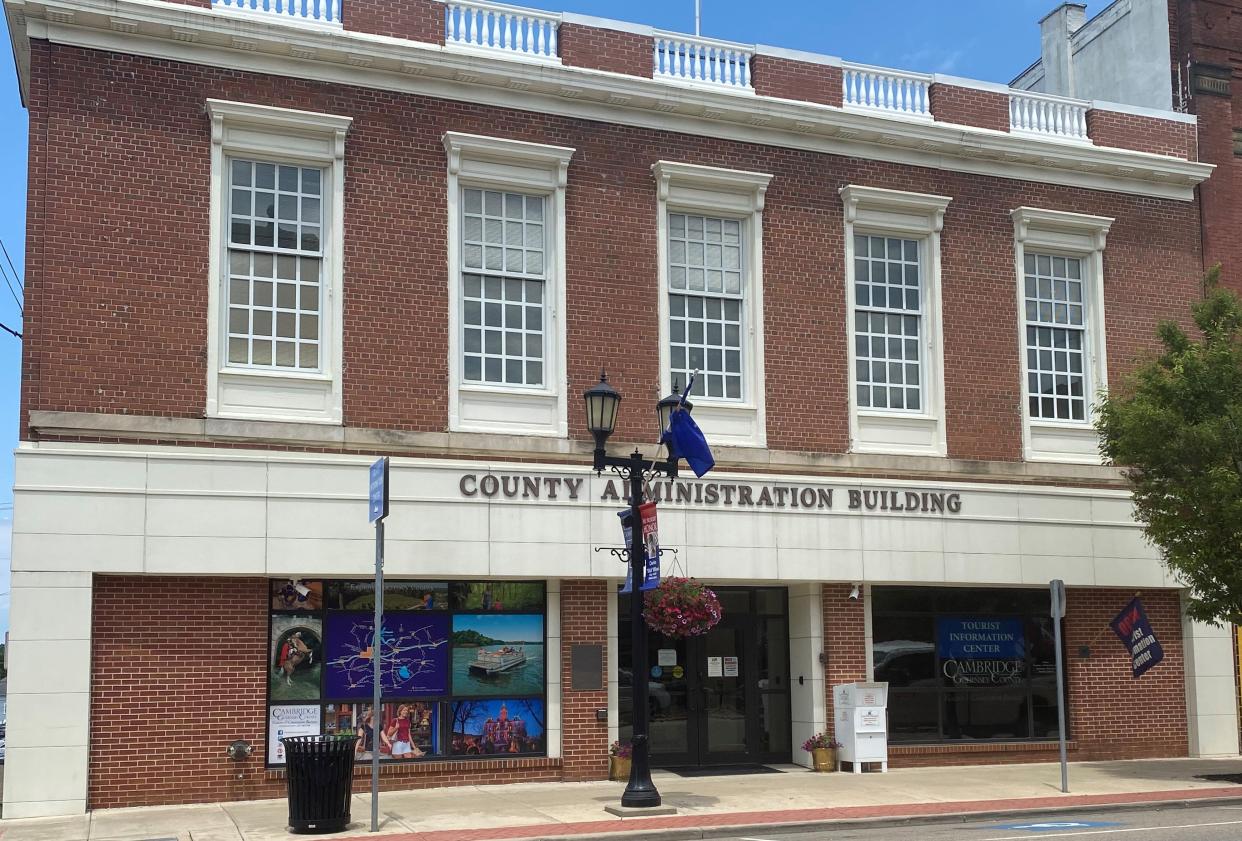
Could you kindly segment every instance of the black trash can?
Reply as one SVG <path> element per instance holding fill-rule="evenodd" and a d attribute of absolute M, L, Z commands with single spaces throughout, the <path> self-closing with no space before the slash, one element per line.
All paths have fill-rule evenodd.
<path fill-rule="evenodd" d="M 285 737 L 281 739 L 285 749 L 290 829 L 298 833 L 329 833 L 345 830 L 351 818 L 352 781 L 357 737 L 351 735 Z"/>

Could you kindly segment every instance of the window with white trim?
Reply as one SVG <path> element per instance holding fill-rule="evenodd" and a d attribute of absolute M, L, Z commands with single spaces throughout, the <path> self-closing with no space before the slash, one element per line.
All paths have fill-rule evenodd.
<path fill-rule="evenodd" d="M 1081 258 L 1028 252 L 1024 256 L 1025 332 L 1029 414 L 1031 418 L 1082 421 L 1086 420 L 1087 375 L 1084 363 L 1086 340 L 1082 269 Z"/>
<path fill-rule="evenodd" d="M 841 188 L 845 226 L 851 410 L 850 415 L 851 449 L 856 452 L 943 456 L 948 452 L 944 416 L 943 348 L 941 324 L 940 233 L 949 197 L 852 185 Z"/>
<path fill-rule="evenodd" d="M 543 386 L 546 264 L 545 197 L 467 187 L 462 189 L 462 273 L 463 381 L 511 386 Z"/>
<path fill-rule="evenodd" d="M 920 244 L 918 240 L 895 237 L 854 234 L 854 249 L 856 389 L 858 407 L 863 408 L 922 411 L 924 403 L 922 392 L 921 342 L 923 306 L 920 284 Z"/>
<path fill-rule="evenodd" d="M 1015 228 L 1015 256 L 1019 336 L 1022 353 L 1022 401 L 1024 457 L 1029 460 L 1099 464 L 1098 437 L 1092 425 L 1094 397 L 1107 386 L 1103 283 L 1103 254 L 1112 218 L 1020 206 L 1011 212 Z"/>
<path fill-rule="evenodd" d="M 211 229 L 208 363 L 206 412 L 209 417 L 340 424 L 342 420 L 342 318 L 344 143 L 352 118 L 220 100 L 207 100 L 212 129 Z"/>
<path fill-rule="evenodd" d="M 322 169 L 234 158 L 229 161 L 228 338 L 227 365 L 234 366 L 319 371 L 322 241 Z"/>
<path fill-rule="evenodd" d="M 443 139 L 448 161 L 448 247 L 450 322 L 449 428 L 454 431 L 519 434 L 564 437 L 568 435 L 564 322 L 565 289 L 564 276 L 565 186 L 573 149 L 448 131 Z"/>
<path fill-rule="evenodd" d="M 658 215 L 660 350 L 661 387 L 666 394 L 676 385 L 684 386 L 693 370 L 700 371 L 693 387 L 696 420 L 713 443 L 725 446 L 766 446 L 763 364 L 762 243 L 764 198 L 771 175 L 659 160 L 652 168 L 657 187 Z"/>
<path fill-rule="evenodd" d="M 670 372 L 674 382 L 687 383 L 691 371 L 700 370 L 691 392 L 692 396 L 734 400 L 742 399 L 742 341 L 745 274 L 742 258 L 741 220 L 672 212 L 668 218 L 668 245 Z"/>

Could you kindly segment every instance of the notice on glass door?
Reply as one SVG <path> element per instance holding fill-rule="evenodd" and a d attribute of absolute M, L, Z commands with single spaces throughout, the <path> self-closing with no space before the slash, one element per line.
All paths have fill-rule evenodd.
<path fill-rule="evenodd" d="M 662 648 L 657 650 L 657 661 L 659 666 L 664 667 L 671 667 L 677 665 L 677 653 L 676 649 L 668 649 Z"/>
<path fill-rule="evenodd" d="M 721 677 L 723 673 L 722 657 L 707 657 L 707 677 Z"/>
<path fill-rule="evenodd" d="M 739 673 L 739 658 L 735 656 L 725 656 L 723 659 L 723 673 L 724 677 L 737 677 Z"/>

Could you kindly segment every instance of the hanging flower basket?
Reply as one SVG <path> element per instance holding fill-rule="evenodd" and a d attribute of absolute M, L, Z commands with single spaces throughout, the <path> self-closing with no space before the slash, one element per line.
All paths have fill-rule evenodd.
<path fill-rule="evenodd" d="M 646 595 L 643 615 L 648 627 L 670 638 L 685 638 L 704 634 L 721 621 L 723 613 L 718 597 L 710 588 L 691 578 L 668 577 Z"/>

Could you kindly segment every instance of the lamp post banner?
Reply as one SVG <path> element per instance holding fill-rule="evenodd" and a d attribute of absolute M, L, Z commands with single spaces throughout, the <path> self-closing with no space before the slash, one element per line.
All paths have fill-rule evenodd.
<path fill-rule="evenodd" d="M 644 551 L 644 577 L 640 589 L 646 591 L 656 588 L 659 584 L 661 572 L 659 554 L 657 515 L 657 505 L 653 501 L 640 505 L 641 532 Z M 633 542 L 630 509 L 617 512 L 622 524 L 625 544 L 628 548 Z M 631 592 L 631 577 L 627 574 L 620 592 L 624 594 Z"/>
<path fill-rule="evenodd" d="M 640 514 L 645 561 L 644 578 L 641 588 L 644 592 L 656 588 L 659 584 L 661 574 L 657 516 L 657 504 L 653 502 L 647 502 L 640 506 Z"/>
<path fill-rule="evenodd" d="M 1163 658 L 1163 650 L 1153 631 L 1140 599 L 1136 597 L 1111 621 L 1110 626 L 1130 652 L 1132 659 L 1133 678 L 1139 678 L 1148 670 L 1160 663 Z"/>

